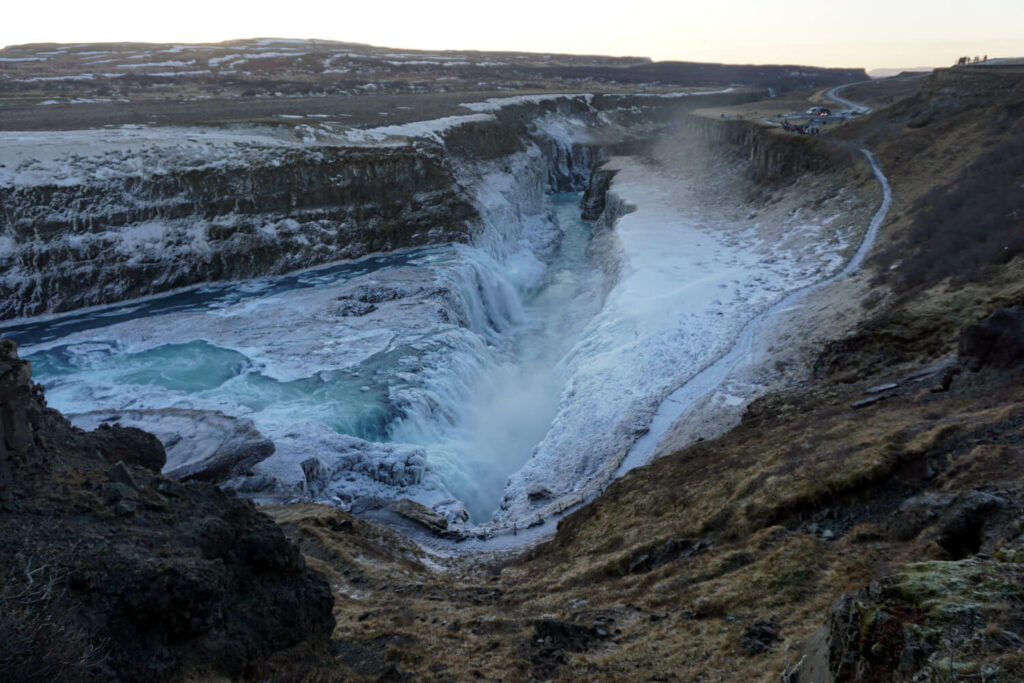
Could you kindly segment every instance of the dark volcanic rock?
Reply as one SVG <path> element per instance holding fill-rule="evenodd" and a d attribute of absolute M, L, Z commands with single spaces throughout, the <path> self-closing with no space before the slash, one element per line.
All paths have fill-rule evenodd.
<path fill-rule="evenodd" d="M 552 647 L 563 650 L 574 652 L 581 652 L 586 650 L 596 641 L 603 639 L 596 628 L 588 627 L 573 623 L 551 619 L 543 619 L 534 623 L 535 638 Z"/>
<path fill-rule="evenodd" d="M 777 629 L 770 621 L 758 620 L 751 625 L 744 633 L 743 642 L 744 647 L 751 656 L 763 653 L 771 650 L 775 643 L 782 640 L 778 633 Z"/>
<path fill-rule="evenodd" d="M 45 417 L 45 402 L 40 388 L 30 382 L 31 364 L 18 358 L 16 345 L 8 340 L 0 339 L 0 501 L 4 498 L 5 490 L 12 486 L 14 470 L 35 464 L 39 459 L 39 448 L 36 443 L 37 431 Z"/>
<path fill-rule="evenodd" d="M 954 557 L 959 558 L 978 552 L 982 545 L 984 528 L 988 522 L 992 521 L 995 514 L 1006 506 L 1006 502 L 998 496 L 982 491 L 968 491 L 959 494 L 939 521 L 939 532 L 937 540 L 940 546 Z"/>
<path fill-rule="evenodd" d="M 689 558 L 696 557 L 706 552 L 711 547 L 707 543 L 700 541 L 695 542 L 687 539 L 671 539 L 644 547 L 631 554 L 623 563 L 622 574 L 635 574 L 647 572 L 655 568 L 681 558 Z"/>
<path fill-rule="evenodd" d="M 584 220 L 597 220 L 604 211 L 607 192 L 616 172 L 603 169 L 595 169 L 587 186 L 582 201 L 583 206 L 581 215 Z"/>
<path fill-rule="evenodd" d="M 556 678 L 554 674 L 560 666 L 568 661 L 566 652 L 586 652 L 597 642 L 608 636 L 602 629 L 549 618 L 535 621 L 533 635 L 529 647 L 534 679 L 546 680 Z"/>
<path fill-rule="evenodd" d="M 102 424 L 91 434 L 100 453 L 109 461 L 141 466 L 155 472 L 160 472 L 166 462 L 166 454 L 163 446 L 156 436 L 133 427 Z"/>
<path fill-rule="evenodd" d="M 999 310 L 981 322 L 967 326 L 962 330 L 959 345 L 959 353 L 969 370 L 976 372 L 983 370 L 1015 371 L 1024 366 L 1024 306 L 1016 306 L 1012 308 Z"/>
<path fill-rule="evenodd" d="M 164 453 L 155 438 L 138 430 L 114 427 L 86 433 L 73 427 L 57 412 L 45 408 L 40 389 L 30 381 L 30 364 L 19 360 L 13 345 L 3 345 L 0 366 L 1 455 L 7 479 L 0 491 L 0 546 L 0 576 L 4 577 L 4 599 L 0 599 L 0 627 L 9 628 L 11 613 L 24 620 L 15 629 L 55 637 L 0 641 L 0 670 L 10 671 L 16 662 L 46 659 L 50 641 L 73 638 L 79 651 L 103 654 L 92 658 L 76 655 L 96 665 L 72 674 L 72 679 L 165 680 L 198 671 L 237 678 L 253 671 L 271 654 L 302 642 L 326 642 L 333 628 L 333 598 L 325 579 L 306 568 L 298 549 L 252 502 L 229 495 L 206 483 L 179 483 L 152 471 Z M 48 575 L 46 593 L 9 611 L 14 597 L 40 583 Z"/>
<path fill-rule="evenodd" d="M 180 480 L 199 480 L 217 483 L 248 473 L 251 467 L 273 454 L 276 445 L 257 430 L 251 420 L 233 417 L 214 411 L 171 408 L 145 410 L 97 411 L 69 416 L 83 428 L 95 427 L 93 434 L 103 441 L 102 452 L 108 460 L 132 462 L 131 458 L 146 458 L 136 463 Z"/>

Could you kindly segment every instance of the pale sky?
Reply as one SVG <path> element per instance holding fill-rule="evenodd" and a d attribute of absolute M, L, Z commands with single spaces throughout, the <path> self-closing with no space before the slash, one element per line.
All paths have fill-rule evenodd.
<path fill-rule="evenodd" d="M 217 0 L 178 0 L 156 3 L 122 0 L 51 0 L 5 3 L 0 24 L 0 45 L 40 42 L 207 42 L 256 37 L 316 38 L 404 48 L 504 50 L 645 56 L 660 60 L 709 61 L 731 63 L 780 63 L 873 68 L 950 65 L 959 55 L 1024 56 L 1024 0 L 815 0 L 809 1 L 733 0 L 670 1 L 647 0 L 596 0 L 572 2 L 529 0 L 486 2 L 479 0 L 372 0 L 321 2 L 309 0 L 225 2 Z"/>

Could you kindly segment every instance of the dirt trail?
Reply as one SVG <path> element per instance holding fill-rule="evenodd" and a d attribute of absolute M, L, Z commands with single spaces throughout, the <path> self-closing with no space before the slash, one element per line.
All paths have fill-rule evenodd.
<path fill-rule="evenodd" d="M 867 114 L 871 112 L 871 108 L 866 105 L 857 103 L 848 99 L 841 97 L 838 93 L 844 88 L 866 82 L 867 81 L 858 81 L 860 82 L 849 83 L 833 87 L 825 92 L 825 96 L 830 99 L 861 114 Z"/>

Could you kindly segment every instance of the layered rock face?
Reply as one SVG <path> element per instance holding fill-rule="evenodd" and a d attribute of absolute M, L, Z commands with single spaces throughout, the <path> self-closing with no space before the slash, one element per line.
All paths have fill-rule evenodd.
<path fill-rule="evenodd" d="M 471 241 L 482 220 L 464 186 L 461 169 L 469 165 L 499 162 L 535 143 L 548 160 L 546 184 L 552 191 L 583 190 L 604 156 L 605 142 L 566 142 L 561 134 L 569 127 L 615 127 L 618 142 L 653 125 L 665 125 L 696 106 L 732 103 L 755 97 L 751 91 L 675 98 L 611 97 L 567 97 L 484 106 L 481 113 L 446 121 L 336 134 L 322 130 L 311 136 L 300 130 L 139 129 L 124 131 L 83 131 L 54 134 L 36 144 L 14 137 L 0 169 L 0 278 L 5 295 L 0 300 L 0 319 L 39 315 L 125 300 L 204 282 L 274 275 L 371 253 L 439 243 Z"/>
<path fill-rule="evenodd" d="M 693 135 L 715 143 L 723 143 L 739 148 L 750 159 L 750 173 L 755 179 L 770 182 L 807 172 L 820 172 L 847 164 L 856 158 L 856 152 L 814 136 L 779 135 L 776 130 L 752 121 L 715 119 L 702 116 L 690 116 L 685 119 L 685 127 Z"/>
<path fill-rule="evenodd" d="M 298 549 L 251 502 L 228 495 L 205 483 L 180 483 L 157 474 L 166 457 L 158 439 L 137 429 L 107 426 L 85 434 L 45 405 L 40 388 L 30 381 L 31 364 L 18 359 L 14 345 L 5 341 L 0 349 L 0 540 L 5 550 L 0 561 L 3 589 L 0 593 L 0 667 L 13 680 L 165 680 L 188 670 L 235 677 L 253 673 L 273 653 L 301 642 L 325 642 L 334 627 L 331 590 L 321 576 L 307 569 Z"/>
<path fill-rule="evenodd" d="M 0 318 L 55 312 L 151 294 L 200 282 L 282 273 L 324 262 L 417 245 L 467 240 L 473 209 L 457 191 L 440 155 L 407 148 L 362 150 L 335 146 L 277 148 L 252 145 L 239 160 L 218 164 L 216 146 L 208 151 L 214 157 L 177 161 L 156 157 L 145 161 L 169 169 L 132 171 L 121 167 L 126 159 L 109 153 L 92 160 L 82 176 L 40 184 L 0 187 L 0 221 L 9 244 L 0 256 L 8 296 L 0 303 Z"/>

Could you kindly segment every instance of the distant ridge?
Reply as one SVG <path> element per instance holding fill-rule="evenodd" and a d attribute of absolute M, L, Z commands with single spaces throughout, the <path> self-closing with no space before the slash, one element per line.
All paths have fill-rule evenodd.
<path fill-rule="evenodd" d="M 930 72 L 941 67 L 909 67 L 905 68 L 878 68 L 867 72 L 869 77 L 875 79 L 896 76 L 902 73 L 911 73 Z"/>

